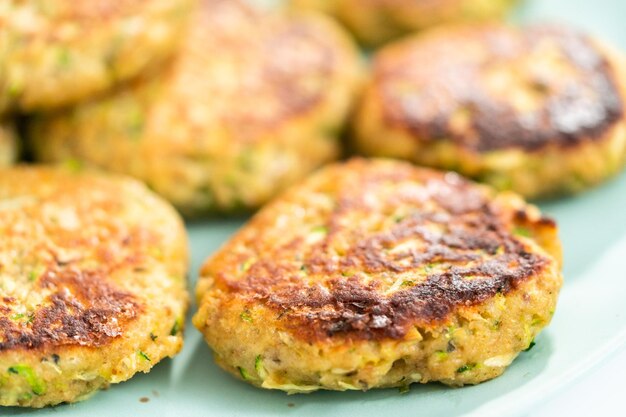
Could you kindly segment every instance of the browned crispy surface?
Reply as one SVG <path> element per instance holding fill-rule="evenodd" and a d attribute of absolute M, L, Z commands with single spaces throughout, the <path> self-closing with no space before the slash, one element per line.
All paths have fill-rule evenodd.
<path fill-rule="evenodd" d="M 603 52 L 585 35 L 564 27 L 534 26 L 521 30 L 500 26 L 483 26 L 442 30 L 389 47 L 376 58 L 375 81 L 388 123 L 404 128 L 421 141 L 448 139 L 461 146 L 479 151 L 517 147 L 529 150 L 539 149 L 548 144 L 568 146 L 599 138 L 623 117 L 623 101 L 616 83 L 614 70 Z"/>
<path fill-rule="evenodd" d="M 100 347 L 121 336 L 144 311 L 145 302 L 133 286 L 135 279 L 154 265 L 156 252 L 163 251 L 163 239 L 149 226 L 150 216 L 141 217 L 142 204 L 151 205 L 155 216 L 163 211 L 138 183 L 113 180 L 97 175 L 80 175 L 58 170 L 20 167 L 0 170 L 0 335 L 0 350 L 51 348 L 72 345 Z"/>
<path fill-rule="evenodd" d="M 327 168 L 261 211 L 246 227 L 204 266 L 200 279 L 215 280 L 214 288 L 224 308 L 232 303 L 247 305 L 250 311 L 260 308 L 269 310 L 273 320 L 299 337 L 311 341 L 339 335 L 355 339 L 400 339 L 415 325 L 428 327 L 441 324 L 458 308 L 480 304 L 499 293 L 506 294 L 516 289 L 519 284 L 542 273 L 554 261 L 528 238 L 515 233 L 518 218 L 524 220 L 525 234 L 554 229 L 556 225 L 514 197 L 493 196 L 488 190 L 450 173 L 445 174 L 397 162 L 353 160 L 345 164 Z M 205 295 L 202 280 L 197 294 Z"/>
<path fill-rule="evenodd" d="M 51 290 L 51 294 L 46 299 L 43 306 L 28 316 L 26 325 L 9 317 L 10 307 L 4 306 L 0 309 L 3 314 L 0 318 L 0 333 L 2 337 L 0 344 L 0 350 L 19 348 L 38 348 L 45 345 L 52 346 L 77 345 L 98 347 L 103 345 L 111 339 L 121 335 L 126 325 L 142 310 L 131 294 L 116 289 L 107 283 L 105 278 L 92 274 L 83 274 L 72 271 L 63 271 L 61 278 L 55 272 L 46 272 L 39 285 L 46 290 Z M 3 302 L 9 306 L 15 302 L 13 297 L 4 297 Z"/>

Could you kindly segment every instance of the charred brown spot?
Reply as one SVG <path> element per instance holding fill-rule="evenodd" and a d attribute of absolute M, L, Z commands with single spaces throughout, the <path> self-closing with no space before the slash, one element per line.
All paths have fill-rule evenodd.
<path fill-rule="evenodd" d="M 549 262 L 548 258 L 529 250 L 526 242 L 512 234 L 513 225 L 484 191 L 454 175 L 446 176 L 401 165 L 390 164 L 339 180 L 335 191 L 336 203 L 326 218 L 326 232 L 324 238 L 308 246 L 300 235 L 278 247 L 263 247 L 263 255 L 246 270 L 242 279 L 230 281 L 224 273 L 218 280 L 223 289 L 251 303 L 260 303 L 274 310 L 282 323 L 296 334 L 308 340 L 322 339 L 336 335 L 364 339 L 387 338 L 402 338 L 413 324 L 428 326 L 446 321 L 455 309 L 480 304 L 499 293 L 507 294 L 531 277 L 540 273 Z M 387 294 L 382 283 L 389 275 L 409 280 Z M 397 221 L 390 221 L 389 211 L 400 207 L 407 213 Z M 372 211 L 366 194 L 376 195 L 382 205 Z M 369 219 L 375 226 L 366 226 L 365 221 L 348 221 L 356 211 L 361 219 Z M 362 169 L 362 161 L 351 162 L 353 168 Z M 344 243 L 338 251 L 337 241 Z M 405 195 L 400 192 L 404 185 Z"/>
<path fill-rule="evenodd" d="M 378 61 L 376 81 L 384 104 L 385 118 L 389 123 L 406 129 L 419 139 L 426 141 L 447 139 L 460 146 L 480 152 L 517 147 L 527 150 L 536 150 L 548 145 L 571 146 L 586 140 L 598 139 L 623 117 L 623 103 L 610 63 L 585 35 L 563 28 L 538 26 L 511 33 L 501 28 L 487 28 L 466 33 L 467 40 L 458 38 L 431 40 L 429 44 L 416 46 L 412 52 L 402 51 L 406 55 L 386 62 L 384 56 Z M 499 65 L 511 74 L 518 70 L 516 60 L 531 54 L 545 42 L 557 46 L 562 61 L 577 75 L 545 78 L 542 74 L 527 72 L 520 76 L 527 94 L 534 95 L 541 104 L 524 111 L 517 110 L 510 101 L 509 95 L 496 95 L 490 92 L 484 81 L 485 72 Z M 467 57 L 478 44 L 485 58 Z M 454 123 L 460 113 L 463 117 L 463 128 L 455 128 Z M 400 87 L 410 85 L 409 93 Z M 448 45 L 448 41 L 456 47 L 453 51 Z M 554 72 L 559 73 L 560 69 L 555 67 Z"/>
<path fill-rule="evenodd" d="M 380 338 L 402 338 L 407 332 L 407 323 L 426 325 L 443 321 L 458 307 L 478 304 L 500 293 L 505 294 L 516 288 L 519 282 L 536 272 L 542 265 L 539 258 L 530 254 L 523 254 L 521 261 L 512 255 L 472 268 L 452 267 L 447 273 L 430 275 L 424 283 L 418 284 L 409 289 L 396 291 L 391 297 L 386 297 L 379 292 L 375 283 L 365 284 L 355 277 L 346 279 L 334 278 L 329 281 L 329 292 L 322 292 L 315 289 L 308 291 L 302 297 L 297 290 L 268 296 L 268 304 L 274 307 L 287 309 L 292 312 L 285 319 L 288 323 L 295 318 L 298 325 L 297 331 L 306 337 L 320 339 L 338 334 L 343 334 L 355 338 L 373 339 Z M 467 277 L 478 273 L 485 274 L 485 278 L 468 280 Z M 514 268 L 506 266 L 506 261 L 519 264 Z M 292 323 L 286 326 L 295 328 Z"/>
<path fill-rule="evenodd" d="M 47 271 L 38 284 L 43 288 L 51 291 L 43 306 L 35 311 L 27 324 L 16 322 L 7 317 L 0 317 L 0 351 L 17 348 L 34 349 L 47 345 L 61 346 L 74 345 L 98 347 L 121 335 L 126 327 L 142 309 L 131 294 L 117 290 L 112 286 L 97 272 L 65 270 Z"/>
<path fill-rule="evenodd" d="M 140 200 L 148 197 L 142 190 L 127 182 L 88 173 L 78 176 L 60 169 L 17 167 L 0 174 L 0 200 L 13 203 L 0 210 L 0 256 L 7 262 L 0 281 L 0 351 L 24 349 L 40 349 L 44 354 L 62 346 L 100 347 L 123 337 L 146 311 L 146 304 L 134 287 L 148 278 L 133 271 L 144 268 L 149 274 L 155 264 L 167 263 L 168 247 L 156 229 L 146 225 L 154 223 Z"/>

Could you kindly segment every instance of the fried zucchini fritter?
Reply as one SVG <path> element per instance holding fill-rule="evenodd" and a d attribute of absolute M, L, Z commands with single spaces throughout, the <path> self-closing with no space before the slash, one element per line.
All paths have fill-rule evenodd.
<path fill-rule="evenodd" d="M 173 54 L 195 0 L 93 0 L 85 1 L 63 0 L 40 0 L 36 1 L 4 0 L 0 6 L 0 114 L 11 111 L 43 111 L 78 102 L 104 92 L 124 81 L 157 67 Z"/>
<path fill-rule="evenodd" d="M 498 193 L 453 174 L 418 168 L 404 162 L 377 160 L 354 160 L 324 168 L 265 207 L 203 266 L 196 293 L 200 307 L 193 321 L 214 351 L 217 363 L 224 369 L 258 387 L 304 393 L 318 389 L 356 390 L 407 385 L 413 382 L 440 381 L 449 385 L 475 384 L 498 376 L 551 320 L 561 284 L 561 251 L 555 224 L 512 192 Z"/>
<path fill-rule="evenodd" d="M 341 28 L 323 16 L 314 15 L 288 16 L 262 14 L 236 1 L 226 0 L 204 0 L 177 60 L 161 74 L 111 96 L 36 121 L 32 133 L 36 155 L 46 161 L 78 160 L 87 164 L 132 175 L 142 179 L 186 214 L 204 214 L 217 211 L 228 212 L 257 208 L 281 190 L 322 164 L 337 157 L 339 152 L 338 132 L 344 124 L 360 81 L 360 60 L 355 46 Z"/>
<path fill-rule="evenodd" d="M 452 170 L 502 189 L 513 190 L 529 198 L 540 198 L 575 193 L 600 183 L 623 169 L 626 158 L 626 127 L 624 109 L 626 63 L 622 55 L 603 46 L 587 36 L 569 28 L 553 26 L 532 26 L 520 29 L 499 25 L 473 27 L 443 28 L 387 46 L 375 57 L 374 72 L 355 119 L 354 141 L 357 151 L 365 155 L 404 158 L 421 165 Z"/>
<path fill-rule="evenodd" d="M 138 372 L 147 372 L 163 358 L 175 355 L 182 347 L 182 325 L 188 302 L 186 290 L 187 246 L 183 224 L 174 209 L 135 180 L 58 169 L 25 167 L 0 168 L 0 323 L 0 405 L 38 407 L 82 400 L 109 384 L 125 381 Z"/>

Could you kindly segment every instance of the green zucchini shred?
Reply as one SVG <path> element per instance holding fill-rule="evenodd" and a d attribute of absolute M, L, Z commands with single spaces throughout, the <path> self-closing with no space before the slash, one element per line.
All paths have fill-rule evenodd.
<path fill-rule="evenodd" d="M 177 335 L 180 331 L 180 323 L 178 318 L 174 323 L 170 331 L 170 336 L 173 336 Z"/>
<path fill-rule="evenodd" d="M 532 235 L 531 231 L 527 228 L 519 226 L 513 229 L 513 234 L 517 236 L 529 237 L 533 236 Z"/>
<path fill-rule="evenodd" d="M 8 373 L 15 374 L 21 376 L 26 380 L 30 387 L 32 391 L 35 395 L 40 395 L 44 394 L 46 390 L 46 386 L 45 382 L 38 377 L 30 366 L 22 364 L 18 364 L 8 368 Z"/>
<path fill-rule="evenodd" d="M 263 359 L 261 355 L 257 355 L 255 359 L 255 369 L 258 375 L 259 373 L 259 376 L 263 369 L 262 368 L 262 361 Z"/>
<path fill-rule="evenodd" d="M 409 392 L 410 390 L 410 386 L 408 385 L 403 385 L 399 387 L 398 390 L 400 394 L 405 394 Z"/>
<path fill-rule="evenodd" d="M 70 65 L 72 61 L 70 50 L 66 48 L 58 48 L 56 52 L 57 56 L 57 59 L 58 67 L 62 69 L 67 69 Z"/>
<path fill-rule="evenodd" d="M 83 167 L 84 167 L 83 162 L 79 160 L 74 158 L 69 158 L 71 159 L 66 159 L 63 163 L 63 165 L 66 169 L 72 173 L 78 173 L 78 172 L 82 171 Z"/>
<path fill-rule="evenodd" d="M 476 364 L 467 364 L 458 368 L 456 372 L 458 373 L 462 373 L 473 370 L 476 366 Z"/>
<path fill-rule="evenodd" d="M 536 344 L 536 343 L 533 338 L 529 344 L 529 346 L 525 349 L 522 351 L 526 352 L 531 350 Z"/>
<path fill-rule="evenodd" d="M 250 377 L 247 371 L 242 367 L 240 367 L 238 366 L 237 368 L 241 376 L 244 380 L 249 380 L 250 378 Z"/>
<path fill-rule="evenodd" d="M 317 233 L 324 234 L 328 233 L 328 229 L 326 226 L 320 225 L 322 226 L 318 226 L 314 227 L 311 231 L 314 233 Z"/>
<path fill-rule="evenodd" d="M 241 320 L 245 321 L 246 322 L 251 323 L 253 322 L 253 318 L 252 317 L 250 314 L 249 310 L 245 309 L 240 315 Z"/>
<path fill-rule="evenodd" d="M 442 351 L 437 351 L 436 350 L 435 355 L 439 360 L 443 360 L 447 359 L 449 355 L 448 352 Z"/>

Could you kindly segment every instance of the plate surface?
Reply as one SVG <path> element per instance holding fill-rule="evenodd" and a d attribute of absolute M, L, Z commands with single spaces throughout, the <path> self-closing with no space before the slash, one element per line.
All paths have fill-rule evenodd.
<path fill-rule="evenodd" d="M 256 389 L 234 379 L 214 365 L 211 352 L 188 320 L 184 350 L 174 359 L 161 362 L 150 374 L 143 374 L 98 394 L 86 402 L 43 409 L 37 414 L 61 417 L 78 416 L 260 416 L 282 414 L 305 416 L 359 416 L 401 415 L 408 412 L 425 416 L 515 416 L 530 412 L 533 407 L 596 366 L 615 350 L 626 346 L 626 324 L 623 319 L 623 305 L 626 295 L 626 173 L 599 188 L 577 197 L 541 205 L 543 210 L 558 220 L 565 251 L 565 283 L 553 322 L 538 338 L 536 347 L 520 356 L 503 376 L 478 386 L 452 389 L 435 384 L 415 385 L 404 395 L 393 389 L 366 392 L 319 392 L 308 395 L 287 396 L 283 393 Z M 626 3 L 621 0 L 537 0 L 528 2 L 517 15 L 522 22 L 552 20 L 571 22 L 626 51 L 626 32 L 622 20 L 626 13 Z M 195 283 L 195 275 L 204 258 L 213 252 L 242 224 L 242 220 L 214 220 L 188 224 L 193 254 L 191 288 Z M 0 408 L 1 415 L 27 415 L 34 412 L 30 409 Z"/>

